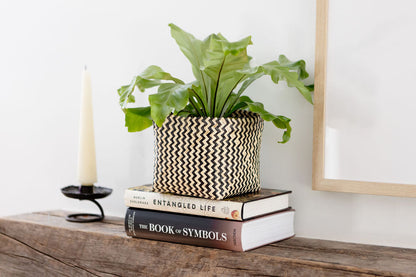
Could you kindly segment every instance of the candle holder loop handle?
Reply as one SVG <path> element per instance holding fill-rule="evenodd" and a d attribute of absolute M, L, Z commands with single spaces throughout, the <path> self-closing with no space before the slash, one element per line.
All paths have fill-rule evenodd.
<path fill-rule="evenodd" d="M 66 216 L 66 220 L 72 222 L 83 222 L 83 223 L 100 221 L 104 219 L 104 213 L 103 209 L 99 203 L 94 199 L 79 199 L 80 201 L 85 200 L 91 201 L 97 205 L 100 211 L 101 215 L 97 214 L 85 213 L 81 213 L 71 214 Z"/>

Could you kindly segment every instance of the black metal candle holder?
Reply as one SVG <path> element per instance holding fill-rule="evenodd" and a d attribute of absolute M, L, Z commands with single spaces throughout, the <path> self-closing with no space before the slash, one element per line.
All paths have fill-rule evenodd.
<path fill-rule="evenodd" d="M 104 212 L 102 206 L 95 200 L 98 199 L 104 198 L 112 193 L 112 189 L 103 187 L 89 186 L 77 186 L 71 185 L 61 189 L 61 192 L 67 197 L 82 200 L 88 200 L 96 204 L 100 210 L 101 214 L 82 213 L 71 214 L 66 217 L 66 221 L 74 222 L 83 223 L 100 221 L 104 219 Z"/>

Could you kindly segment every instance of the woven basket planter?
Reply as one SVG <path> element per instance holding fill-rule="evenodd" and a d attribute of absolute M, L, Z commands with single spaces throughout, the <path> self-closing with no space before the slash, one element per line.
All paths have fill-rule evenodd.
<path fill-rule="evenodd" d="M 216 118 L 169 116 L 161 127 L 154 126 L 155 140 L 155 152 L 153 182 L 153 190 L 160 192 L 168 192 L 183 195 L 195 196 L 210 199 L 220 199 L 249 192 L 260 190 L 259 157 L 261 139 L 264 123 L 259 115 L 245 111 L 239 111 L 228 118 Z"/>

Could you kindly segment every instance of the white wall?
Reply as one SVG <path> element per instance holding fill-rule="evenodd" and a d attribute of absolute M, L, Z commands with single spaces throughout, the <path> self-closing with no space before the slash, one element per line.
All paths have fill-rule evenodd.
<path fill-rule="evenodd" d="M 91 204 L 65 198 L 60 193 L 59 189 L 64 186 L 77 183 L 76 176 L 81 70 L 86 63 L 92 75 L 97 160 L 99 185 L 114 188 L 113 195 L 101 201 L 108 215 L 124 216 L 123 192 L 126 187 L 151 182 L 152 168 L 152 133 L 150 129 L 141 133 L 128 133 L 123 126 L 123 115 L 118 106 L 116 88 L 131 81 L 132 76 L 153 63 L 189 82 L 192 77 L 190 67 L 169 34 L 168 23 L 173 22 L 201 38 L 213 32 L 221 32 L 232 40 L 252 34 L 254 44 L 249 51 L 259 64 L 274 59 L 282 52 L 292 59 L 304 58 L 313 76 L 315 24 L 315 4 L 313 0 L 225 1 L 212 0 L 208 1 L 147 1 L 23 0 L 0 2 L 0 189 L 0 216 L 40 210 L 59 209 L 96 211 Z M 277 89 L 269 80 L 264 79 L 252 86 L 248 95 L 264 103 L 272 112 L 293 118 L 293 138 L 286 146 L 276 142 L 281 133 L 270 124 L 266 124 L 262 148 L 262 174 L 263 186 L 293 190 L 292 204 L 297 210 L 296 231 L 299 236 L 416 248 L 416 203 L 415 199 L 311 191 L 312 157 L 312 120 L 313 108 L 296 91 L 282 87 Z M 138 101 L 144 103 L 148 95 L 138 96 Z"/>

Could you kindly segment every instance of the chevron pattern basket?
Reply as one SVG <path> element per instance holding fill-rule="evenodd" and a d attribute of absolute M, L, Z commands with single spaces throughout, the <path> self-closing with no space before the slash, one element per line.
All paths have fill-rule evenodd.
<path fill-rule="evenodd" d="M 264 123 L 259 115 L 245 111 L 237 111 L 231 118 L 185 117 L 170 115 L 161 127 L 154 126 L 155 140 L 155 152 L 153 182 L 154 191 L 172 193 L 200 197 L 210 199 L 220 199 L 249 192 L 260 190 L 259 157 L 261 139 Z"/>

